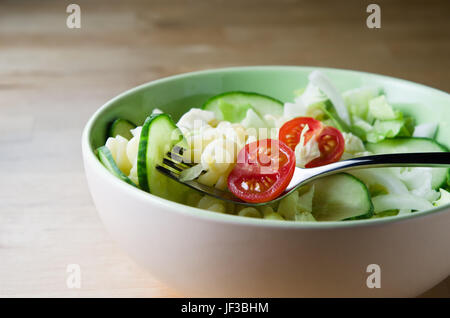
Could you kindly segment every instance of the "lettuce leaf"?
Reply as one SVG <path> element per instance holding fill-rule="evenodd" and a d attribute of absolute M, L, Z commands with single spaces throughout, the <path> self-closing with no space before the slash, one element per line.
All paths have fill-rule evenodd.
<path fill-rule="evenodd" d="M 368 114 L 369 108 L 369 101 L 375 98 L 380 95 L 381 91 L 380 87 L 363 87 L 359 88 L 353 89 L 343 92 L 343 97 L 350 114 L 353 117 L 357 117 L 361 119 L 366 119 Z"/>
<path fill-rule="evenodd" d="M 368 122 L 370 123 L 376 120 L 394 120 L 403 117 L 399 111 L 395 111 L 392 107 L 387 101 L 384 94 L 374 98 L 369 101 L 369 105 L 367 117 Z"/>
<path fill-rule="evenodd" d="M 351 111 L 352 121 L 351 131 L 363 140 L 373 143 L 379 142 L 387 138 L 394 138 L 400 136 L 404 136 L 411 137 L 414 131 L 414 119 L 411 117 L 404 117 L 402 113 L 393 109 L 393 108 L 386 100 L 385 95 L 381 95 L 372 99 L 367 102 L 368 107 L 366 116 L 364 112 L 356 113 L 361 116 L 357 116 L 355 112 Z"/>
<path fill-rule="evenodd" d="M 401 119 L 397 119 L 395 120 L 376 120 L 371 130 L 368 131 L 366 135 L 366 140 L 372 143 L 375 143 L 383 140 L 386 138 L 393 138 L 397 136 L 409 136 L 412 134 L 405 125 L 405 120 Z"/>

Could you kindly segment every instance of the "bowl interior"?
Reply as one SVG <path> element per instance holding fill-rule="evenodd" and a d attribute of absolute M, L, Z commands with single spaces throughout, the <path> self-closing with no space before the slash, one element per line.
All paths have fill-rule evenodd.
<path fill-rule="evenodd" d="M 319 69 L 326 73 L 339 90 L 343 90 L 372 85 L 381 87 L 385 92 L 389 101 L 397 108 L 415 117 L 418 123 L 434 122 L 439 123 L 439 128 L 437 140 L 448 147 L 450 146 L 450 94 L 419 84 L 390 77 L 354 71 L 323 68 L 274 66 L 272 67 L 246 67 L 222 69 L 184 74 L 155 81 L 130 90 L 106 103 L 93 117 L 88 128 L 88 137 L 92 151 L 105 143 L 107 127 L 110 122 L 116 118 L 126 118 L 138 125 L 142 124 L 144 120 L 154 108 L 158 108 L 170 114 L 176 120 L 191 107 L 199 107 L 210 97 L 223 92 L 236 90 L 256 92 L 272 96 L 284 102 L 292 101 L 294 97 L 294 91 L 307 85 L 308 75 L 312 70 Z"/>

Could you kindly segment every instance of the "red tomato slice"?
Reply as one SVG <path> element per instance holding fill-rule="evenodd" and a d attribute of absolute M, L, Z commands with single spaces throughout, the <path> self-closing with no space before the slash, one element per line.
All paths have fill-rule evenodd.
<path fill-rule="evenodd" d="M 266 139 L 247 144 L 239 153 L 237 159 L 237 163 L 231 172 L 228 177 L 228 188 L 234 195 L 247 202 L 259 203 L 269 201 L 279 196 L 285 190 L 292 178 L 295 168 L 295 154 L 289 147 L 282 142 L 272 139 Z"/>
<path fill-rule="evenodd" d="M 308 125 L 309 129 L 305 134 L 304 143 L 305 144 L 314 136 L 318 134 L 322 129 L 322 123 L 314 118 L 308 117 L 299 117 L 291 120 L 287 122 L 280 128 L 279 135 L 279 140 L 283 141 L 285 144 L 295 151 L 295 148 L 300 141 L 301 134 L 306 125 Z"/>
<path fill-rule="evenodd" d="M 337 129 L 330 126 L 326 126 L 320 133 L 316 138 L 321 155 L 317 158 L 311 161 L 304 166 L 307 168 L 317 167 L 339 161 L 344 151 L 345 146 L 345 142 L 342 133 Z"/>

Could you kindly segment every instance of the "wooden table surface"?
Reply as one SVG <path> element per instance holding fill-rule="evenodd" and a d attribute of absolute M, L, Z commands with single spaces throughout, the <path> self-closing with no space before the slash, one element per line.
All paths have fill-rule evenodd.
<path fill-rule="evenodd" d="M 450 25 L 448 1 L 376 1 L 381 7 L 382 29 L 367 29 L 365 22 L 367 1 L 237 1 L 107 1 L 75 1 L 81 8 L 81 29 L 67 29 L 66 24 L 68 1 L 0 1 L 0 296 L 87 296 L 106 297 L 110 296 L 155 297 L 180 296 L 142 270 L 116 246 L 101 224 L 88 191 L 81 159 L 80 139 L 83 126 L 91 114 L 107 100 L 136 85 L 172 74 L 217 67 L 244 65 L 309 65 L 347 68 L 396 76 L 450 91 Z M 81 289 L 70 289 L 66 287 L 67 264 L 80 264 L 82 284 Z M 428 292 L 425 296 L 450 296 L 450 278 Z"/>

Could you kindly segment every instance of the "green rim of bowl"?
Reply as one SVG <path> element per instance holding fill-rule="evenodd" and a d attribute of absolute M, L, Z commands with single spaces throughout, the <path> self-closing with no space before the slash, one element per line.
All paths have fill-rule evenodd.
<path fill-rule="evenodd" d="M 379 79 L 392 80 L 402 83 L 428 89 L 440 94 L 449 94 L 445 92 L 425 85 L 393 77 L 366 72 L 342 69 L 308 66 L 278 66 L 248 66 L 221 68 L 185 73 L 171 76 L 149 82 L 130 89 L 108 101 L 95 112 L 90 118 L 86 124 L 82 136 L 82 144 L 85 160 L 89 160 L 94 165 L 96 169 L 114 184 L 134 197 L 138 200 L 145 202 L 151 202 L 162 207 L 173 209 L 173 213 L 178 213 L 210 221 L 217 221 L 229 223 L 237 225 L 247 225 L 266 227 L 294 228 L 311 229 L 323 229 L 349 227 L 374 226 L 389 223 L 400 222 L 406 220 L 428 217 L 432 215 L 450 212 L 449 206 L 438 207 L 421 212 L 415 212 L 410 214 L 383 218 L 346 221 L 300 222 L 273 220 L 244 217 L 230 214 L 218 213 L 197 208 L 164 199 L 139 189 L 128 184 L 115 177 L 105 169 L 98 159 L 90 142 L 93 124 L 105 113 L 110 105 L 114 104 L 117 100 L 154 85 L 165 82 L 188 77 L 219 72 L 232 72 L 249 70 L 254 71 L 263 70 L 267 71 L 286 70 L 296 70 L 310 71 L 314 70 L 331 71 L 343 71 L 351 74 L 378 77 Z"/>

